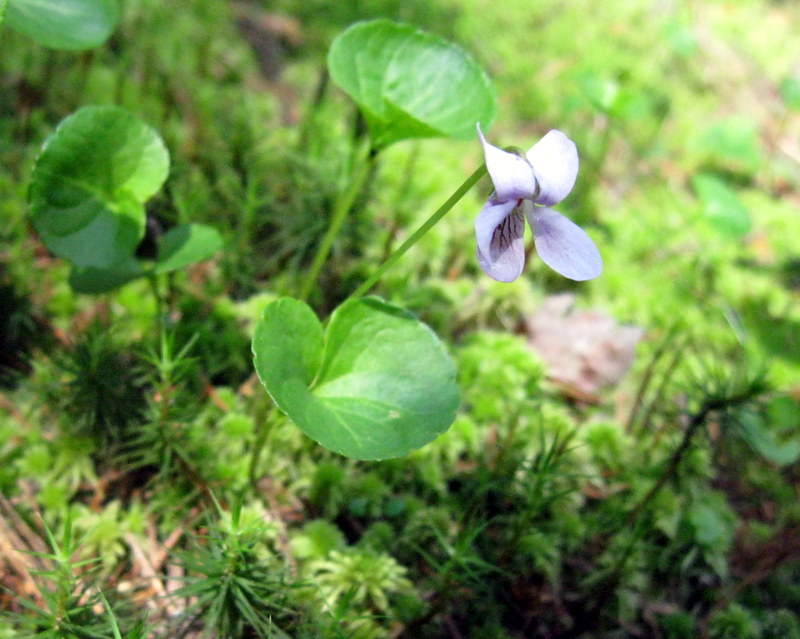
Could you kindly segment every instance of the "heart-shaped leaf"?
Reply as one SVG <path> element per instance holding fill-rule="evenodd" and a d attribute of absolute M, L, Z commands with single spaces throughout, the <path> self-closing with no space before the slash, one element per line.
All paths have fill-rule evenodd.
<path fill-rule="evenodd" d="M 54 133 L 47 140 L 35 166 L 29 193 L 33 225 L 50 251 L 78 266 L 105 269 L 131 258 L 146 229 L 143 203 L 160 188 L 168 174 L 169 155 L 161 139 L 154 130 L 123 109 L 112 106 L 94 106 L 81 109 L 61 122 Z"/>
<path fill-rule="evenodd" d="M 78 50 L 98 46 L 106 40 L 114 29 L 119 18 L 119 8 L 116 0 L 9 0 L 7 8 L 7 22 L 10 27 L 45 46 L 58 49 Z"/>
<path fill-rule="evenodd" d="M 217 230 L 207 225 L 191 223 L 177 226 L 171 229 L 161 238 L 158 248 L 157 262 L 155 268 L 155 273 L 164 273 L 177 270 L 189 265 L 208 259 L 221 249 L 223 244 L 222 239 Z"/>
<path fill-rule="evenodd" d="M 455 369 L 445 349 L 435 334 L 406 311 L 372 297 L 347 301 L 334 312 L 325 331 L 313 311 L 305 303 L 285 297 L 268 305 L 255 331 L 253 350 L 257 373 L 275 402 L 301 430 L 327 448 L 348 457 L 375 460 L 402 456 L 428 443 L 448 428 L 454 419 L 459 400 Z"/>
<path fill-rule="evenodd" d="M 417 137 L 447 136 L 467 140 L 474 139 L 476 121 L 488 128 L 494 120 L 496 112 L 496 98 L 487 76 L 478 64 L 461 49 L 441 38 L 410 26 L 382 19 L 354 24 L 332 42 L 328 57 L 328 65 L 332 78 L 361 108 L 368 123 L 375 148 L 381 148 L 399 140 Z"/>

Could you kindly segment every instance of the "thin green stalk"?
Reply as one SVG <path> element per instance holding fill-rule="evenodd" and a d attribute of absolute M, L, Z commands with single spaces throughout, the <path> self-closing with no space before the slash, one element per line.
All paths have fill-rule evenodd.
<path fill-rule="evenodd" d="M 320 70 L 312 99 L 306 110 L 305 117 L 301 120 L 300 127 L 300 132 L 298 136 L 298 148 L 301 152 L 309 147 L 310 142 L 317 116 L 326 97 L 328 92 L 329 82 L 330 76 L 327 67 L 323 66 Z"/>
<path fill-rule="evenodd" d="M 258 472 L 262 454 L 271 436 L 275 429 L 275 423 L 276 415 L 274 411 L 269 411 L 266 415 L 262 415 L 260 419 L 257 420 L 256 435 L 253 445 L 248 472 L 248 478 L 252 489 L 258 492 L 258 482 L 260 478 Z"/>
<path fill-rule="evenodd" d="M 302 284 L 299 295 L 300 300 L 307 299 L 314 285 L 347 216 L 355 200 L 361 192 L 365 182 L 370 174 L 374 161 L 374 155 L 370 155 L 367 159 L 358 161 L 356 170 L 348 188 L 340 192 L 334 204 L 331 222 L 321 242 L 318 250 Z"/>
<path fill-rule="evenodd" d="M 161 326 L 163 323 L 165 312 L 165 302 L 162 298 L 159 287 L 158 276 L 150 272 L 147 277 L 148 282 L 156 303 L 156 319 Z"/>
<path fill-rule="evenodd" d="M 449 212 L 452 208 L 478 181 L 486 172 L 486 166 L 482 165 L 456 190 L 440 208 L 436 211 L 385 261 L 378 268 L 373 274 L 352 293 L 350 297 L 355 298 L 363 295 L 418 241 Z"/>
<path fill-rule="evenodd" d="M 670 458 L 665 469 L 647 493 L 633 507 L 629 512 L 626 519 L 629 526 L 633 526 L 633 536 L 609 574 L 596 585 L 597 597 L 592 606 L 587 609 L 577 625 L 558 636 L 562 639 L 572 639 L 582 636 L 587 630 L 595 627 L 609 599 L 617 590 L 625 567 L 643 533 L 644 520 L 643 513 L 669 481 L 675 478 L 680 465 L 699 431 L 706 424 L 710 414 L 747 403 L 753 396 L 752 391 L 746 389 L 727 397 L 714 397 L 706 399 L 696 413 L 692 414 L 679 445 Z M 599 556 L 609 547 L 612 535 L 610 531 L 601 542 Z"/>

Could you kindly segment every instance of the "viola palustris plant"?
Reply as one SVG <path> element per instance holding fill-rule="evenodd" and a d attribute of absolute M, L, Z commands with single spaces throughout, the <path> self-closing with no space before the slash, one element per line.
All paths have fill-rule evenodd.
<path fill-rule="evenodd" d="M 800 147 L 800 44 L 790 2 L 669 3 L 657 0 L 596 4 L 590 30 L 578 3 L 449 0 L 124 2 L 120 0 L 0 0 L 0 639 L 223 637 L 227 639 L 484 639 L 617 637 L 800 639 L 800 341 Z M 538 131 L 521 149 L 507 148 L 501 136 Z"/>

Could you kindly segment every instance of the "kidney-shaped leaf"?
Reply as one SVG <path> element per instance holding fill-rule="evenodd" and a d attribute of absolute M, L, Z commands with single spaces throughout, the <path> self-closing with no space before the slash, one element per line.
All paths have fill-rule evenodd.
<path fill-rule="evenodd" d="M 77 50 L 98 46 L 107 39 L 116 26 L 119 16 L 118 0 L 9 0 L 7 7 L 7 22 L 10 27 L 45 46 L 58 49 Z"/>
<path fill-rule="evenodd" d="M 375 460 L 402 456 L 428 443 L 448 428 L 454 419 L 459 397 L 452 361 L 435 334 L 406 311 L 372 297 L 347 301 L 334 312 L 325 331 L 313 312 L 305 303 L 285 297 L 267 306 L 254 334 L 253 349 L 257 373 L 275 402 L 301 430 L 327 448 L 348 457 Z"/>
<path fill-rule="evenodd" d="M 329 51 L 328 64 L 332 79 L 360 106 L 370 127 L 374 145 L 379 148 L 399 140 L 417 137 L 446 136 L 469 140 L 475 137 L 475 123 L 480 122 L 486 129 L 494 121 L 496 110 L 496 96 L 487 77 L 479 65 L 461 49 L 441 38 L 410 26 L 382 19 L 354 24 L 335 39 Z"/>
<path fill-rule="evenodd" d="M 169 230 L 161 239 L 159 245 L 155 272 L 162 273 L 178 270 L 186 266 L 208 259 L 221 249 L 223 244 L 220 234 L 214 228 L 202 224 L 190 223 L 177 226 Z"/>
<path fill-rule="evenodd" d="M 35 166 L 29 193 L 33 225 L 50 251 L 80 267 L 108 268 L 131 257 L 143 235 L 145 226 L 144 202 L 160 188 L 168 174 L 169 155 L 161 139 L 154 130 L 123 109 L 111 106 L 85 107 L 63 120 L 46 142 Z"/>

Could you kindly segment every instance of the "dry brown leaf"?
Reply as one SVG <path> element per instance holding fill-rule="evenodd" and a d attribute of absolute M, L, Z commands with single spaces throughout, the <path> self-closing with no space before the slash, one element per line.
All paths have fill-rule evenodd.
<path fill-rule="evenodd" d="M 634 361 L 636 345 L 643 335 L 643 330 L 635 326 L 619 326 L 613 317 L 597 311 L 573 311 L 575 296 L 571 294 L 558 294 L 547 298 L 540 309 L 527 319 L 527 330 L 530 344 L 540 355 L 547 365 L 548 375 L 561 385 L 584 394 L 592 395 L 602 388 L 614 385 L 623 377 Z"/>

